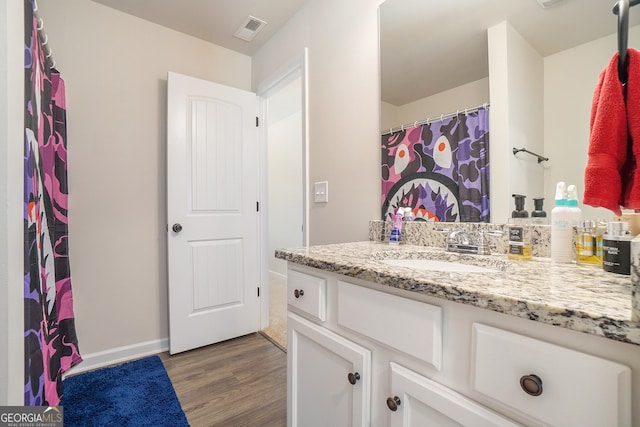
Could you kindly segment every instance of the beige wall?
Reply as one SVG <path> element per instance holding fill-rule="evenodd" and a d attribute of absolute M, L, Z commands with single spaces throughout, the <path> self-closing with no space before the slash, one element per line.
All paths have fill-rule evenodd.
<path fill-rule="evenodd" d="M 24 72 L 23 29 L 23 3 L 15 1 L 9 1 L 0 3 L 0 406 L 24 405 L 23 384 L 23 362 L 24 358 L 23 341 L 23 231 L 22 209 L 23 167 L 23 155 L 24 115 L 22 107 L 24 98 L 23 81 Z"/>
<path fill-rule="evenodd" d="M 401 106 L 393 106 L 392 104 L 382 103 L 381 126 L 382 131 L 440 115 L 454 112 L 486 103 L 489 103 L 489 78 L 487 77 L 415 101 Z"/>
<path fill-rule="evenodd" d="M 251 58 L 86 0 L 39 0 L 38 4 L 59 70 L 66 82 L 68 111 L 70 212 L 70 254 L 78 334 L 81 353 L 86 354 L 168 338 L 168 316 L 166 258 L 166 153 L 166 73 L 172 71 L 218 82 L 243 89 L 251 89 Z"/>
<path fill-rule="evenodd" d="M 366 240 L 368 236 L 368 220 L 379 217 L 381 191 L 379 133 L 379 87 L 377 9 L 382 0 L 311 0 L 253 57 L 253 89 L 271 76 L 284 64 L 308 47 L 309 133 L 309 195 L 315 181 L 329 181 L 329 203 L 310 203 L 309 244 L 318 244 Z"/>

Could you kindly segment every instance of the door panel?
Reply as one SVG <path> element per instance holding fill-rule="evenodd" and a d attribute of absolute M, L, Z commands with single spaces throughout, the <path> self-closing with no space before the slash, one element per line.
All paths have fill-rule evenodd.
<path fill-rule="evenodd" d="M 258 280 L 258 214 L 256 210 L 258 174 L 257 132 L 256 127 L 257 98 L 253 93 L 174 73 L 168 73 L 168 127 L 167 174 L 168 258 L 170 325 L 170 350 L 172 354 L 257 331 L 259 327 Z"/>
<path fill-rule="evenodd" d="M 192 263 L 194 267 L 193 294 L 194 311 L 228 307 L 241 304 L 243 299 L 242 285 L 242 241 L 237 239 L 203 242 L 191 242 L 192 256 Z"/>
<path fill-rule="evenodd" d="M 187 149 L 190 149 L 189 174 L 193 179 L 192 192 L 192 212 L 226 212 L 240 213 L 241 209 L 242 159 L 242 146 L 238 144 L 229 144 L 228 141 L 237 141 L 243 136 L 238 134 L 241 127 L 241 110 L 239 106 L 211 99 L 201 99 L 190 97 L 190 111 L 192 130 L 191 141 L 188 141 Z"/>

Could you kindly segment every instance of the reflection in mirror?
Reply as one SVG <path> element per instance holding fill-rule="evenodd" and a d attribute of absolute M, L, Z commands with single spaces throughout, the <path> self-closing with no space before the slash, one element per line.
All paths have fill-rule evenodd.
<path fill-rule="evenodd" d="M 410 208 L 416 220 L 454 222 L 490 222 L 489 199 L 488 150 L 489 111 L 486 106 L 446 117 L 439 117 L 432 122 L 428 121 L 419 125 L 415 124 L 407 129 L 401 128 L 382 135 L 382 219 L 391 219 L 398 208 Z"/>
<path fill-rule="evenodd" d="M 614 1 L 592 0 L 562 0 L 545 9 L 535 0 L 507 0 L 427 2 L 420 0 L 388 0 L 380 5 L 381 129 L 409 127 L 416 122 L 486 103 L 490 104 L 490 146 L 489 150 L 491 222 L 506 222 L 512 210 L 511 194 L 527 194 L 525 209 L 533 211 L 533 197 L 545 197 L 544 208 L 549 213 L 553 207 L 555 183 L 561 181 L 577 185 L 581 201 L 589 137 L 589 121 L 594 90 L 598 77 L 617 49 L 617 16 L 612 13 Z M 628 47 L 640 49 L 640 7 L 630 9 Z M 609 210 L 584 207 L 584 218 L 611 218 Z M 513 154 L 513 148 L 523 148 L 549 158 L 548 162 L 538 163 L 536 158 L 525 153 Z"/>

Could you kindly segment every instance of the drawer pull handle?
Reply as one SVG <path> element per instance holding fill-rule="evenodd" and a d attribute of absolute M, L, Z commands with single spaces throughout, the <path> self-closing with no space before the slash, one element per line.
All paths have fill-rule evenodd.
<path fill-rule="evenodd" d="M 393 396 L 395 397 L 389 397 L 386 402 L 389 409 L 394 412 L 397 411 L 398 407 L 401 403 L 401 399 L 397 396 Z"/>
<path fill-rule="evenodd" d="M 528 394 L 532 396 L 538 396 L 542 394 L 543 390 L 542 384 L 542 380 L 538 376 L 534 374 L 526 375 L 520 378 L 520 384 L 522 389 Z"/>
<path fill-rule="evenodd" d="M 296 289 L 295 288 L 294 293 L 295 298 L 299 298 L 303 296 L 304 294 L 304 290 L 301 289 L 301 290 Z"/>
<path fill-rule="evenodd" d="M 359 373 L 357 372 L 353 373 L 349 373 L 348 376 L 348 380 L 351 385 L 355 385 L 357 381 L 361 378 Z"/>

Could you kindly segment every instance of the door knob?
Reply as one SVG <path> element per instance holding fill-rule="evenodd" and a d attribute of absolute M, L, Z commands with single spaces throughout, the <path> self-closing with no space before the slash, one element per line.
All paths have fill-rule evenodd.
<path fill-rule="evenodd" d="M 172 226 L 172 230 L 177 233 L 178 233 L 183 230 L 181 229 L 183 228 L 181 224 L 177 223 Z"/>
<path fill-rule="evenodd" d="M 353 373 L 349 373 L 348 376 L 348 380 L 351 385 L 355 385 L 358 380 L 360 380 L 360 374 L 357 372 Z"/>
<path fill-rule="evenodd" d="M 398 396 L 395 396 L 387 398 L 387 404 L 388 408 L 392 411 L 397 411 L 398 407 L 401 403 L 401 401 L 399 397 Z"/>
<path fill-rule="evenodd" d="M 543 390 L 542 384 L 542 380 L 537 375 L 533 374 L 528 374 L 530 375 L 525 375 L 520 378 L 520 384 L 522 389 L 528 394 L 532 396 L 538 396 L 542 394 Z"/>
<path fill-rule="evenodd" d="M 295 298 L 299 298 L 304 295 L 304 290 L 300 290 L 296 289 L 295 288 L 294 293 Z"/>

